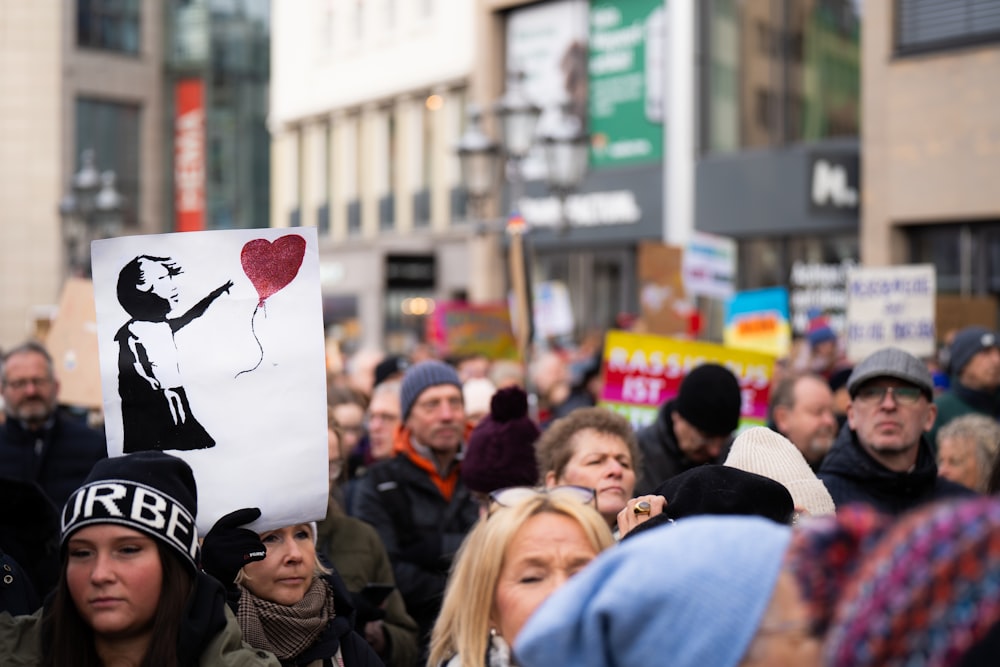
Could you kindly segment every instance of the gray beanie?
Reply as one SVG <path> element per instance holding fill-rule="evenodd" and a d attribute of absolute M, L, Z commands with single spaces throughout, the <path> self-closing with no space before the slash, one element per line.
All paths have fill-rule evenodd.
<path fill-rule="evenodd" d="M 428 360 L 412 366 L 406 371 L 401 384 L 400 397 L 401 411 L 403 422 L 407 419 L 413 405 L 421 394 L 428 388 L 439 385 L 454 385 L 461 392 L 462 384 L 454 368 L 447 364 L 434 360 Z"/>
<path fill-rule="evenodd" d="M 847 382 L 847 389 L 852 399 L 856 396 L 862 384 L 870 380 L 882 377 L 895 378 L 911 384 L 921 389 L 930 401 L 933 397 L 933 379 L 926 365 L 913 355 L 899 348 L 888 347 L 878 350 L 867 357 L 856 366 Z"/>
<path fill-rule="evenodd" d="M 952 343 L 949 348 L 948 370 L 951 375 L 959 375 L 975 355 L 981 351 L 994 347 L 998 347 L 998 341 L 994 332 L 985 327 L 979 326 L 970 326 L 961 330 L 956 334 Z"/>

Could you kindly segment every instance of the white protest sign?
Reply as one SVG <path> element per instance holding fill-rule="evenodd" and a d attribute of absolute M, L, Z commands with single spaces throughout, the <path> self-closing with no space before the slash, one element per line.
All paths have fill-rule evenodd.
<path fill-rule="evenodd" d="M 856 267 L 849 270 L 847 277 L 847 357 L 855 363 L 877 350 L 886 347 L 898 347 L 918 357 L 933 356 L 935 349 L 935 312 L 936 280 L 935 267 L 929 264 L 869 268 Z"/>
<path fill-rule="evenodd" d="M 94 242 L 92 252 L 101 378 L 109 456 L 156 448 L 184 459 L 193 468 L 198 486 L 198 528 L 203 535 L 221 515 L 242 507 L 261 507 L 263 517 L 252 528 L 262 530 L 323 518 L 326 512 L 328 489 L 325 358 L 316 229 L 304 228 L 294 230 L 270 229 L 213 231 L 124 237 Z"/>
<path fill-rule="evenodd" d="M 685 248 L 682 261 L 682 272 L 684 288 L 689 297 L 698 295 L 716 299 L 726 300 L 733 295 L 736 269 L 736 244 L 732 238 L 697 232 L 692 236 Z"/>

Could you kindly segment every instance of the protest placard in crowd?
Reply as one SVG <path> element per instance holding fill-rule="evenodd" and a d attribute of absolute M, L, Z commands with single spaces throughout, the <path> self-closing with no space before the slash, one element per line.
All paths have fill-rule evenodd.
<path fill-rule="evenodd" d="M 849 359 L 855 363 L 882 347 L 898 347 L 918 357 L 932 356 L 935 351 L 935 316 L 936 274 L 933 264 L 881 267 L 856 267 L 849 270 L 847 282 L 847 313 L 846 352 Z"/>
<path fill-rule="evenodd" d="M 759 352 L 777 357 L 784 357 L 788 355 L 791 347 L 791 328 L 789 320 L 788 291 L 783 287 L 773 287 L 736 293 L 727 304 L 726 320 L 723 338 L 724 344 L 729 347 Z"/>
<path fill-rule="evenodd" d="M 263 530 L 325 516 L 328 488 L 325 363 L 316 230 L 305 228 L 291 232 L 280 229 L 231 230 L 123 237 L 94 242 L 92 253 L 100 364 L 109 455 L 115 456 L 154 448 L 184 458 L 193 468 L 199 488 L 199 530 L 203 533 L 223 514 L 242 507 L 260 507 L 263 515 L 253 528 Z"/>
<path fill-rule="evenodd" d="M 730 369 L 738 379 L 742 394 L 740 429 L 766 423 L 774 357 L 758 353 L 735 349 L 711 343 L 686 341 L 665 337 L 616 331 L 611 331 L 606 335 L 603 362 L 604 386 L 599 404 L 626 416 L 637 429 L 653 422 L 659 406 L 677 395 L 681 382 L 689 371 L 705 362 L 719 363 Z"/>
<path fill-rule="evenodd" d="M 500 302 L 489 304 L 472 304 L 465 302 L 444 302 L 435 304 L 434 312 L 427 319 L 427 340 L 441 357 L 456 357 L 470 355 L 483 355 L 491 359 L 517 359 L 519 355 L 511 324 L 510 312 L 506 303 Z"/>

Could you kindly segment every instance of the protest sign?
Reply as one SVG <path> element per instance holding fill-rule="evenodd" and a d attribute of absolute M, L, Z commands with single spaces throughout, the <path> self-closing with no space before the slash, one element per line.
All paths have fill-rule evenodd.
<path fill-rule="evenodd" d="M 930 264 L 867 268 L 857 267 L 849 270 L 847 280 L 847 319 L 846 352 L 849 360 L 856 363 L 878 349 L 891 346 L 903 349 L 917 357 L 932 356 L 935 351 L 935 316 L 936 276 L 934 266 Z"/>
<path fill-rule="evenodd" d="M 705 233 L 695 232 L 685 248 L 682 264 L 683 283 L 688 297 L 703 296 L 716 299 L 727 299 L 733 294 L 736 269 L 736 245 L 734 239 Z"/>
<path fill-rule="evenodd" d="M 956 294 L 938 294 L 936 300 L 935 324 L 936 335 L 939 340 L 945 340 L 949 331 L 955 331 L 971 325 L 978 325 L 992 329 L 996 327 L 998 312 L 997 299 L 991 295 L 971 296 L 964 296 Z"/>
<path fill-rule="evenodd" d="M 665 337 L 616 331 L 611 331 L 606 335 L 603 362 L 604 386 L 599 404 L 626 416 L 636 429 L 649 424 L 656 419 L 657 409 L 663 403 L 675 397 L 686 374 L 699 365 L 708 362 L 720 363 L 730 369 L 738 379 L 742 394 L 740 429 L 764 424 L 766 420 L 774 358 L 770 356 L 726 347 L 709 343 L 684 341 Z"/>
<path fill-rule="evenodd" d="M 650 241 L 644 241 L 639 244 L 638 258 L 639 296 L 642 318 L 648 332 L 660 335 L 678 335 L 687 333 L 693 305 L 685 299 L 685 292 L 681 272 L 683 248 Z"/>
<path fill-rule="evenodd" d="M 229 230 L 123 237 L 94 242 L 92 250 L 100 364 L 109 454 L 115 456 L 155 448 L 183 458 L 194 470 L 199 492 L 198 528 L 203 534 L 223 514 L 242 507 L 261 507 L 262 517 L 252 528 L 262 530 L 325 517 L 328 489 L 325 362 L 316 229 L 304 228 L 291 232 L 280 229 Z"/>
<path fill-rule="evenodd" d="M 791 343 L 791 331 L 788 308 L 788 290 L 782 286 L 736 293 L 727 304 L 726 322 L 723 337 L 724 344 L 729 347 L 759 352 L 777 357 L 784 357 L 789 354 Z"/>
<path fill-rule="evenodd" d="M 573 334 L 575 323 L 569 293 L 565 284 L 559 281 L 547 281 L 534 284 L 533 293 L 533 300 L 535 340 L 542 341 L 563 336 L 569 336 Z"/>
<path fill-rule="evenodd" d="M 58 400 L 60 404 L 96 409 L 102 406 L 101 383 L 98 359 L 97 330 L 93 288 L 90 280 L 79 278 L 70 278 L 64 285 L 58 311 L 45 342 L 48 350 L 52 357 L 55 373 L 59 381 Z"/>
<path fill-rule="evenodd" d="M 432 315 L 427 318 L 427 340 L 441 356 L 483 355 L 490 359 L 519 359 L 518 348 L 512 330 L 509 310 L 506 303 L 482 304 L 471 304 L 464 302 L 445 302 L 437 304 Z"/>

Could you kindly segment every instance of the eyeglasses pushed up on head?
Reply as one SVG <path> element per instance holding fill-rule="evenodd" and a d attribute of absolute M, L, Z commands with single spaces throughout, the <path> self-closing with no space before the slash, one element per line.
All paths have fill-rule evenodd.
<path fill-rule="evenodd" d="M 596 492 L 594 488 L 572 485 L 564 485 L 549 488 L 529 487 L 525 486 L 515 487 L 509 487 L 491 492 L 488 497 L 489 501 L 488 514 L 490 515 L 499 507 L 513 507 L 530 498 L 539 496 L 560 497 L 577 501 L 583 504 L 592 504 L 596 509 Z"/>

